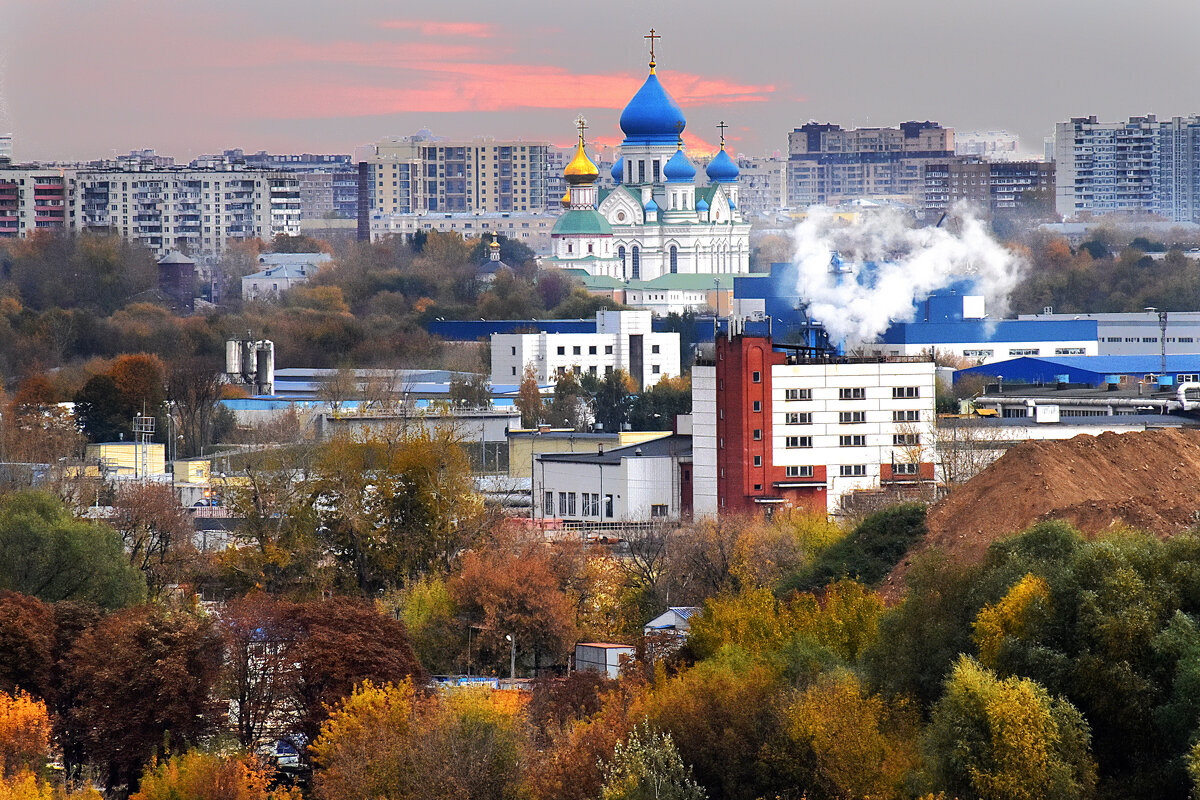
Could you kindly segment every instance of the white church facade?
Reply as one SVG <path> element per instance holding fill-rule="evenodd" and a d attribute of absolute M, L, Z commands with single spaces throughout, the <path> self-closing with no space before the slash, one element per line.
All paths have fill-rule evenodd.
<path fill-rule="evenodd" d="M 611 172 L 617 187 L 601 191 L 595 184 L 599 172 L 585 153 L 582 119 L 576 156 L 563 172 L 570 187 L 562 202 L 566 210 L 552 230 L 552 265 L 583 270 L 590 274 L 630 282 L 648 281 L 670 274 L 721 276 L 749 272 L 749 225 L 738 212 L 738 168 L 725 150 L 723 133 L 719 152 L 706 168 L 707 183 L 701 185 L 681 140 L 686 121 L 681 110 L 658 81 L 652 46 L 649 77 L 621 114 L 620 123 L 625 138 Z"/>

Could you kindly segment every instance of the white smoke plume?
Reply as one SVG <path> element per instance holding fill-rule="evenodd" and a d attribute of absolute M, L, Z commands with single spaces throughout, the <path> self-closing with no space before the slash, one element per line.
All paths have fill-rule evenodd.
<path fill-rule="evenodd" d="M 1022 277 L 1025 261 L 991 237 L 984 224 L 965 210 L 955 209 L 942 227 L 911 228 L 900 212 L 889 210 L 863 216 L 850 225 L 825 208 L 814 208 L 794 231 L 795 259 L 799 269 L 799 295 L 807 301 L 811 318 L 824 324 L 833 342 L 850 346 L 873 341 L 894 322 L 913 321 L 915 301 L 924 300 L 931 292 L 967 278 L 974 282 L 973 293 L 984 295 L 988 318 L 995 318 L 1007 312 L 1009 294 Z M 844 272 L 831 268 L 832 251 L 839 252 Z"/>

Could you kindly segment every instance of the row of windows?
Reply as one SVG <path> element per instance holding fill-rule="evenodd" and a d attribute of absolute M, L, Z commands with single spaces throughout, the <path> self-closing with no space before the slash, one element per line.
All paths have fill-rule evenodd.
<path fill-rule="evenodd" d="M 813 447 L 813 436 L 786 436 L 785 441 L 785 447 L 789 449 L 805 449 Z M 893 434 L 892 440 L 893 446 L 920 446 L 920 434 L 906 433 L 904 434 Z M 867 447 L 867 436 L 860 434 L 838 436 L 840 447 Z M 754 430 L 754 439 L 761 440 L 761 431 Z"/>
<path fill-rule="evenodd" d="M 784 419 L 784 425 L 805 425 L 812 424 L 813 412 L 785 412 Z M 920 410 L 897 410 L 892 412 L 892 422 L 920 422 Z M 866 412 L 855 411 L 853 412 L 839 412 L 839 424 L 845 424 L 866 423 Z M 719 418 L 724 420 L 724 409 L 720 409 Z"/>

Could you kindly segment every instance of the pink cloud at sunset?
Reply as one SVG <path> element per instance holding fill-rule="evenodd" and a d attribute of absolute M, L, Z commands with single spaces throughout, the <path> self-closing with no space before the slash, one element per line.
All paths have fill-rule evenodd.
<path fill-rule="evenodd" d="M 384 29 L 415 31 L 421 35 L 434 37 L 443 36 L 447 37 L 458 36 L 474 38 L 490 38 L 494 32 L 493 27 L 484 23 L 431 21 L 427 20 L 384 20 L 377 23 L 377 27 Z"/>

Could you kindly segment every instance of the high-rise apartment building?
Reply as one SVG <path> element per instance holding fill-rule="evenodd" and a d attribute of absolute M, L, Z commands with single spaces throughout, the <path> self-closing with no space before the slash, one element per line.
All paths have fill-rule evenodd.
<path fill-rule="evenodd" d="M 739 156 L 736 161 L 740 171 L 738 178 L 739 196 L 739 206 L 744 216 L 769 216 L 788 206 L 787 160 L 780 158 L 752 158 Z"/>
<path fill-rule="evenodd" d="M 107 230 L 144 245 L 160 256 L 174 249 L 196 254 L 221 252 L 230 239 L 271 238 L 277 234 L 300 235 L 300 202 L 298 178 L 290 173 L 264 170 L 169 167 L 128 168 L 102 167 L 98 168 L 10 168 L 0 169 L 0 236 L 23 237 L 38 229 L 83 230 Z"/>
<path fill-rule="evenodd" d="M 517 140 L 503 141 L 482 138 L 454 141 L 418 134 L 413 136 L 383 140 L 372 146 L 360 169 L 371 216 L 379 214 L 407 214 L 433 212 L 489 212 L 540 211 L 547 208 L 546 179 L 548 143 Z"/>
<path fill-rule="evenodd" d="M 985 214 L 992 215 L 998 212 L 1025 210 L 1050 213 L 1054 210 L 1055 186 L 1055 164 L 1051 162 L 1027 161 L 987 161 L 976 158 L 959 158 L 943 162 L 929 162 L 925 167 L 925 198 L 924 209 L 926 217 L 944 212 L 960 201 L 966 201 Z"/>
<path fill-rule="evenodd" d="M 789 157 L 787 175 L 788 200 L 793 206 L 830 205 L 861 198 L 892 199 L 904 202 L 921 203 L 924 197 L 924 166 L 931 160 L 946 160 L 954 155 L 954 131 L 933 122 L 906 122 L 895 128 L 860 128 L 846 130 L 835 124 L 809 123 L 789 133 Z"/>
<path fill-rule="evenodd" d="M 1175 222 L 1200 222 L 1200 117 L 1188 116 L 1159 121 L 1153 114 L 1113 123 L 1099 122 L 1095 116 L 1074 118 L 1056 125 L 1054 143 L 1056 166 L 1056 210 L 1066 218 L 1111 214 L 1153 214 Z"/>
<path fill-rule="evenodd" d="M 13 157 L 13 135 L 10 133 L 0 133 L 0 163 L 12 162 Z"/>

